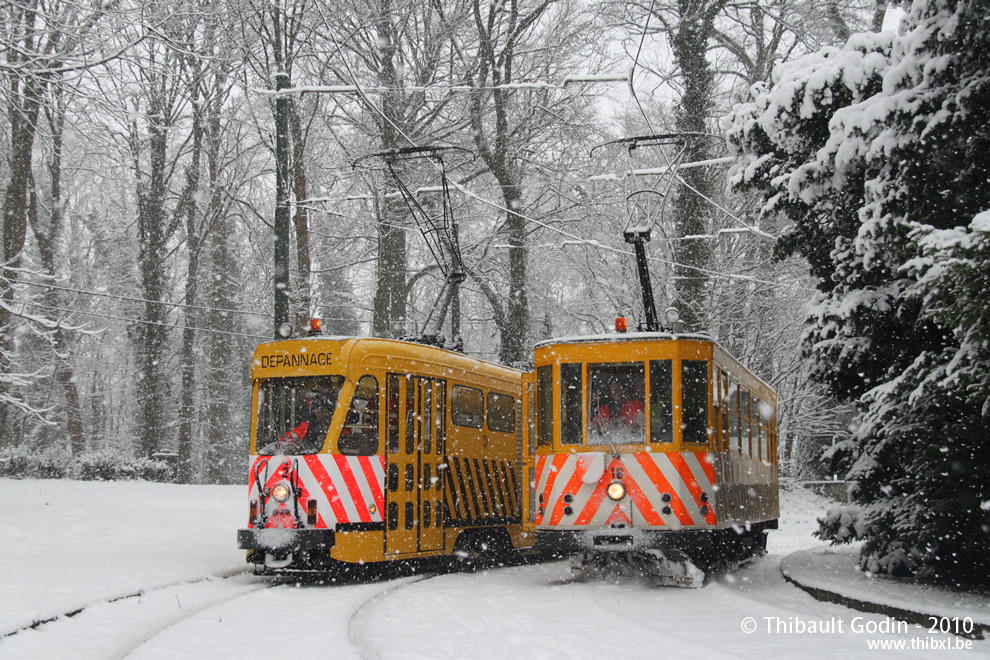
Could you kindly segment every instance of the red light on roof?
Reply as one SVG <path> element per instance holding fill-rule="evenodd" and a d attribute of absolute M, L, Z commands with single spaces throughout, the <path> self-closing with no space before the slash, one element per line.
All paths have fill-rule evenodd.
<path fill-rule="evenodd" d="M 309 334 L 312 335 L 321 334 L 321 320 L 318 318 L 314 318 L 310 320 L 309 329 Z"/>
<path fill-rule="evenodd" d="M 615 328 L 616 332 L 620 332 L 622 333 L 627 332 L 627 321 L 625 317 L 617 317 L 615 323 Z"/>

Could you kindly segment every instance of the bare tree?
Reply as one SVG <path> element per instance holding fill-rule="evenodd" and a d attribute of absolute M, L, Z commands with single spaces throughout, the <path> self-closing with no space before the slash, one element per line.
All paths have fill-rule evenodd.
<path fill-rule="evenodd" d="M 535 228 L 527 219 L 539 206 L 527 198 L 527 189 L 536 191 L 535 178 L 552 160 L 566 157 L 558 151 L 560 145 L 548 145 L 547 137 L 560 135 L 561 124 L 581 123 L 580 114 L 588 107 L 580 91 L 563 91 L 558 87 L 569 75 L 587 73 L 602 61 L 594 43 L 594 14 L 572 3 L 547 0 L 484 4 L 479 0 L 473 0 L 471 6 L 474 22 L 473 43 L 463 49 L 468 54 L 466 79 L 472 88 L 468 108 L 473 142 L 490 176 L 494 178 L 504 218 L 498 232 L 507 241 L 505 293 L 498 293 L 493 283 L 478 282 L 491 303 L 500 337 L 499 359 L 506 363 L 526 360 L 530 344 L 531 320 L 529 285 L 529 235 Z M 569 146 L 585 151 L 587 144 L 577 143 Z"/>
<path fill-rule="evenodd" d="M 346 133 L 334 132 L 345 157 L 351 159 L 371 153 L 452 141 L 465 124 L 464 117 L 450 112 L 457 94 L 442 89 L 455 79 L 454 35 L 465 19 L 465 3 L 418 3 L 407 0 L 367 0 L 326 19 L 326 38 L 336 56 L 330 59 L 320 76 L 327 82 L 371 87 L 374 91 L 359 94 L 359 103 L 339 102 L 335 110 L 349 129 Z M 399 327 L 405 328 L 410 294 L 417 277 L 409 274 L 411 246 L 405 234 L 412 228 L 409 212 L 398 193 L 397 183 L 388 176 L 372 176 L 367 182 L 373 187 L 377 266 L 372 315 L 372 334 L 391 337 Z M 414 175 L 415 167 L 430 165 L 399 162 L 394 165 L 399 176 Z"/>
<path fill-rule="evenodd" d="M 9 176 L 3 202 L 3 270 L 0 274 L 0 444 L 2 444 L 10 404 L 17 405 L 18 398 L 11 396 L 7 375 L 12 365 L 12 305 L 14 301 L 14 288 L 28 227 L 29 198 L 33 169 L 33 148 L 39 125 L 38 120 L 48 87 L 67 71 L 85 69 L 99 54 L 104 45 L 97 39 L 91 39 L 95 27 L 117 4 L 116 0 L 101 1 L 88 6 L 61 0 L 27 0 L 23 2 L 7 3 L 0 12 L 0 42 L 4 46 L 5 60 L 0 66 L 4 81 L 3 88 L 9 125 L 10 149 L 8 160 Z"/>
<path fill-rule="evenodd" d="M 313 31 L 312 23 L 317 18 L 314 3 L 308 0 L 281 0 L 271 3 L 247 3 L 241 15 L 246 44 L 255 44 L 260 47 L 260 52 L 245 51 L 245 60 L 264 84 L 272 84 L 277 73 L 287 73 L 291 84 L 297 84 L 301 60 L 314 54 Z M 307 157 L 308 133 L 306 126 L 309 120 L 304 116 L 299 97 L 289 98 L 289 123 L 291 146 L 290 182 L 296 205 L 292 220 L 295 239 L 296 274 L 291 289 L 291 298 L 296 328 L 301 328 L 307 324 L 311 314 L 311 264 L 308 207 L 304 202 L 308 199 Z M 317 110 L 309 107 L 310 118 Z"/>
<path fill-rule="evenodd" d="M 171 139 L 179 118 L 182 91 L 176 81 L 182 79 L 173 72 L 181 60 L 176 53 L 159 39 L 153 37 L 145 40 L 137 74 L 142 95 L 135 97 L 129 138 L 137 206 L 138 265 L 141 294 L 145 300 L 142 321 L 131 330 L 135 343 L 140 377 L 137 387 L 137 425 L 138 445 L 141 455 L 150 456 L 164 448 L 167 435 L 170 388 L 167 366 L 168 332 L 167 306 L 162 305 L 169 293 L 167 265 L 170 243 L 183 218 L 183 209 L 178 205 L 170 206 L 169 196 L 176 156 Z"/>
<path fill-rule="evenodd" d="M 47 203 L 48 218 L 47 227 L 39 217 L 37 196 L 33 195 L 29 215 L 31 227 L 38 247 L 42 268 L 53 281 L 56 276 L 56 243 L 62 231 L 65 200 L 62 194 L 62 162 L 65 116 L 67 111 L 64 88 L 57 84 L 49 85 L 49 96 L 44 105 L 51 143 L 50 157 L 47 165 L 49 184 Z M 55 378 L 62 391 L 65 402 L 66 426 L 72 453 L 76 456 L 86 450 L 86 440 L 83 430 L 83 421 L 79 391 L 76 381 L 65 329 L 60 323 L 51 330 L 51 339 L 55 354 Z M 56 288 L 46 288 L 45 297 L 47 305 L 56 317 L 60 316 L 61 306 Z"/>

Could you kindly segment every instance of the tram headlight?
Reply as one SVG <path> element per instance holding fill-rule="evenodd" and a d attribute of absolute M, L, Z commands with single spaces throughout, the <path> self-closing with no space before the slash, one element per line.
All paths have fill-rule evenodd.
<path fill-rule="evenodd" d="M 282 503 L 288 499 L 291 493 L 291 489 L 288 483 L 283 481 L 275 485 L 272 490 L 272 496 L 277 502 Z"/>
<path fill-rule="evenodd" d="M 614 482 L 610 483 L 606 491 L 609 498 L 616 501 L 622 499 L 626 493 L 626 490 L 623 483 L 615 480 Z"/>

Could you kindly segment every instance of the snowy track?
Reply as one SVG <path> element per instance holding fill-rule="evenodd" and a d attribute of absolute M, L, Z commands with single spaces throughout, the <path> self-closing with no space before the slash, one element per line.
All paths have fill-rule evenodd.
<path fill-rule="evenodd" d="M 571 583 L 567 561 L 517 566 L 474 573 L 433 574 L 423 565 L 424 574 L 386 579 L 369 574 L 327 584 L 291 582 L 245 574 L 244 553 L 235 549 L 233 532 L 244 518 L 244 488 L 56 482 L 0 482 L 0 498 L 18 498 L 30 516 L 0 518 L 0 550 L 8 569 L 0 574 L 0 631 L 22 630 L 0 639 L 0 658 L 11 660 L 62 658 L 172 659 L 178 657 L 241 660 L 259 658 L 387 660 L 414 658 L 705 658 L 813 657 L 850 659 L 877 657 L 876 643 L 922 640 L 954 644 L 959 638 L 922 631 L 851 633 L 852 619 L 877 625 L 885 618 L 818 601 L 783 579 L 779 561 L 796 550 L 824 546 L 810 535 L 825 503 L 807 493 L 785 493 L 781 529 L 770 534 L 769 554 L 733 572 L 715 577 L 702 589 L 651 588 L 639 581 Z M 881 652 L 881 657 L 990 657 L 990 640 L 979 640 L 966 652 L 950 647 Z M 845 621 L 845 631 L 810 634 L 787 631 L 788 623 Z M 75 610 L 79 612 L 30 629 L 26 625 Z M 768 630 L 768 622 L 784 622 L 784 628 Z"/>
<path fill-rule="evenodd" d="M 351 613 L 348 625 L 348 640 L 355 651 L 362 660 L 368 660 L 379 657 L 378 648 L 381 635 L 377 630 L 375 622 L 377 610 L 389 596 L 396 595 L 400 589 L 405 589 L 436 576 L 432 575 L 426 575 L 415 577 L 405 578 L 391 584 L 366 600 Z"/>
<path fill-rule="evenodd" d="M 478 572 L 415 576 L 335 584 L 301 583 L 244 574 L 225 579 L 213 578 L 144 592 L 141 596 L 95 604 L 72 616 L 17 633 L 0 642 L 0 655 L 6 658 L 87 658 L 145 660 L 182 656 L 239 659 L 273 657 L 383 660 L 411 658 L 582 658 L 605 657 L 652 658 L 660 648 L 668 658 L 793 657 L 813 651 L 819 658 L 863 657 L 870 653 L 869 642 L 927 637 L 915 629 L 906 634 L 798 634 L 768 630 L 766 621 L 828 621 L 840 619 L 882 622 L 884 617 L 854 612 L 840 606 L 817 601 L 784 580 L 779 571 L 779 555 L 770 555 L 734 572 L 718 576 L 702 589 L 651 588 L 638 580 L 581 583 L 562 580 L 569 572 L 567 561 Z M 747 616 L 757 622 L 757 629 L 747 633 L 742 625 Z M 986 657 L 990 647 L 981 641 L 976 654 Z"/>
<path fill-rule="evenodd" d="M 374 638 L 365 631 L 372 626 L 373 608 L 393 593 L 432 577 L 427 575 L 342 585 L 298 582 L 286 577 L 261 577 L 242 573 L 228 578 L 211 577 L 175 585 L 144 590 L 139 593 L 90 604 L 81 609 L 11 633 L 0 647 L 3 657 L 44 658 L 68 657 L 113 660 L 152 658 L 172 658 L 187 653 L 202 629 L 212 629 L 209 640 L 200 651 L 208 657 L 226 657 L 255 658 L 268 641 L 275 642 L 269 651 L 276 656 L 291 648 L 299 635 L 292 622 L 309 622 L 327 636 L 323 643 L 335 650 L 334 657 L 377 658 Z M 317 648 L 306 643 L 296 652 L 307 658 Z M 353 649 L 340 648 L 340 633 L 345 633 Z M 326 619 L 344 622 L 336 632 Z"/>
<path fill-rule="evenodd" d="M 159 590 L 180 587 L 203 581 L 227 578 L 248 572 L 250 568 L 244 567 L 235 569 L 216 575 L 146 588 L 136 590 L 132 592 L 100 599 L 91 600 L 71 606 L 63 611 L 55 613 L 50 613 L 42 617 L 32 619 L 0 631 L 0 637 L 8 637 L 44 625 L 71 618 L 91 608 L 101 605 L 134 598 L 140 598 L 151 592 Z"/>
<path fill-rule="evenodd" d="M 156 588 L 145 589 L 131 595 L 92 603 L 78 610 L 10 634 L 1 647 L 7 657 L 64 657 L 113 659 L 124 658 L 165 630 L 208 609 L 217 607 L 273 585 L 241 573 L 229 578 L 212 577 Z"/>

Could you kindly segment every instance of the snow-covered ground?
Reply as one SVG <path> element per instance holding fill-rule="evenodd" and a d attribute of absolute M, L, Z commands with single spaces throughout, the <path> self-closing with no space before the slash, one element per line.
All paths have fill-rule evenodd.
<path fill-rule="evenodd" d="M 278 583 L 245 573 L 244 554 L 235 548 L 235 533 L 246 515 L 245 487 L 182 486 L 136 482 L 0 481 L 0 553 L 6 565 L 0 583 L 0 658 L 260 658 L 578 658 L 867 657 L 881 653 L 923 658 L 938 656 L 990 657 L 990 642 L 934 633 L 917 626 L 901 627 L 889 619 L 818 601 L 782 579 L 780 560 L 798 550 L 825 552 L 827 547 L 810 535 L 828 502 L 807 491 L 784 492 L 780 530 L 770 534 L 769 555 L 738 571 L 718 577 L 700 590 L 651 589 L 637 581 L 569 583 L 566 563 L 556 562 L 467 574 L 425 575 L 325 586 Z M 900 605 L 924 611 L 931 602 L 904 602 Z M 904 646 L 901 652 L 874 648 L 883 644 Z M 940 596 L 928 590 L 918 597 L 927 600 Z M 24 627 L 55 616 L 53 621 L 31 628 Z M 858 590 L 864 577 L 855 575 Z"/>

